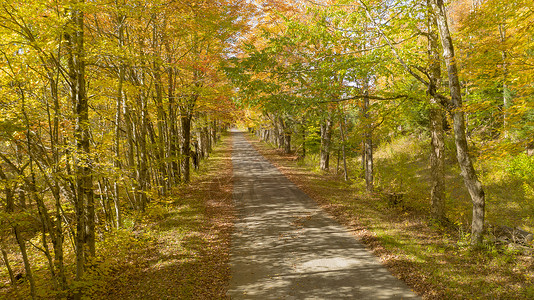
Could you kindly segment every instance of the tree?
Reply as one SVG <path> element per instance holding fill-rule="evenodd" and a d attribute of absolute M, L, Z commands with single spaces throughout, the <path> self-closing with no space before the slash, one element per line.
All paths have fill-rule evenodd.
<path fill-rule="evenodd" d="M 181 152 L 178 146 L 183 130 L 178 112 L 186 103 L 185 99 L 197 99 L 188 113 L 191 128 L 200 127 L 202 156 L 206 157 L 225 124 L 221 119 L 232 120 L 235 108 L 231 102 L 228 83 L 218 68 L 235 35 L 248 20 L 238 20 L 240 11 L 246 12 L 246 3 L 180 1 L 164 6 L 161 2 L 141 3 L 137 1 L 119 0 L 112 4 L 99 1 L 61 1 L 51 4 L 45 1 L 8 1 L 0 5 L 0 36 L 4 42 L 0 46 L 0 90 L 2 106 L 0 161 L 0 191 L 8 212 L 0 215 L 0 223 L 13 219 L 13 232 L 4 249 L 17 245 L 22 256 L 44 258 L 48 263 L 49 276 L 58 297 L 82 297 L 91 282 L 85 281 L 95 270 L 98 242 L 96 236 L 124 226 L 123 218 L 138 218 L 149 203 L 179 188 L 181 173 L 179 166 L 190 153 Z M 23 260 L 32 296 L 40 298 L 42 277 L 32 278 L 31 260 Z M 75 281 L 70 276 L 71 264 L 76 266 Z M 74 261 L 63 253 L 76 253 Z M 27 226 L 26 219 L 38 221 Z M 35 247 L 25 247 L 30 239 Z"/>
<path fill-rule="evenodd" d="M 432 0 L 431 5 L 435 15 L 443 49 L 443 56 L 447 69 L 449 79 L 450 101 L 447 99 L 449 107 L 448 108 L 453 117 L 453 125 L 458 162 L 462 171 L 461 175 L 463 176 L 465 184 L 471 196 L 473 207 L 471 244 L 476 245 L 481 244 L 483 238 L 485 209 L 485 194 L 476 172 L 469 152 L 466 134 L 465 119 L 462 109 L 462 99 L 461 90 L 453 44 L 448 25 L 446 12 L 444 4 L 442 0 Z"/>

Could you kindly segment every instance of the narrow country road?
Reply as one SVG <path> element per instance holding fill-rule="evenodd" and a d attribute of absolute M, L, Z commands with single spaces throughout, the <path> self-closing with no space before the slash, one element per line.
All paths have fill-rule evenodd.
<path fill-rule="evenodd" d="M 233 299 L 419 299 L 403 282 L 394 277 L 342 226 L 328 216 L 310 198 L 287 179 L 246 141 L 243 133 L 234 131 L 233 136 L 234 199 L 237 209 L 237 218 L 235 231 L 232 237 L 232 247 L 230 260 L 232 277 L 229 289 L 229 296 Z"/>

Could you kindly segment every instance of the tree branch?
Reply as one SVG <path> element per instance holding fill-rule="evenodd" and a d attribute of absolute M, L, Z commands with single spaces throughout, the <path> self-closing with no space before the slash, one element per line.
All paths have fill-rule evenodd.
<path fill-rule="evenodd" d="M 377 96 L 365 95 L 361 94 L 363 95 L 357 95 L 346 98 L 335 99 L 322 101 L 316 103 L 335 103 L 347 101 L 357 99 L 362 99 L 362 98 L 366 97 L 372 100 L 386 100 L 409 99 L 415 99 L 407 95 L 400 95 L 392 97 L 381 97 Z"/>

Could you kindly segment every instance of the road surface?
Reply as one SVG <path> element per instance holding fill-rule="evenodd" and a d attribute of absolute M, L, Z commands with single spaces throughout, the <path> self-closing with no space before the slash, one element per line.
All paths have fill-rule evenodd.
<path fill-rule="evenodd" d="M 391 275 L 369 251 L 344 228 L 319 208 L 316 203 L 284 176 L 246 141 L 242 132 L 233 131 L 234 200 L 237 210 L 237 219 L 232 241 L 230 264 L 232 276 L 228 294 L 233 299 L 420 299 L 404 283 Z"/>

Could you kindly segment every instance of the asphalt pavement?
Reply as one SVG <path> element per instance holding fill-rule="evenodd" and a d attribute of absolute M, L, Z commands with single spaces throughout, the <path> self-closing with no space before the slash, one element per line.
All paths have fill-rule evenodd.
<path fill-rule="evenodd" d="M 247 142 L 243 133 L 233 130 L 234 199 L 237 210 L 237 219 L 232 239 L 230 264 L 232 276 L 228 294 L 232 299 L 421 299 L 404 283 L 396 278 L 346 229 L 320 209 L 317 204 L 283 175 Z"/>

